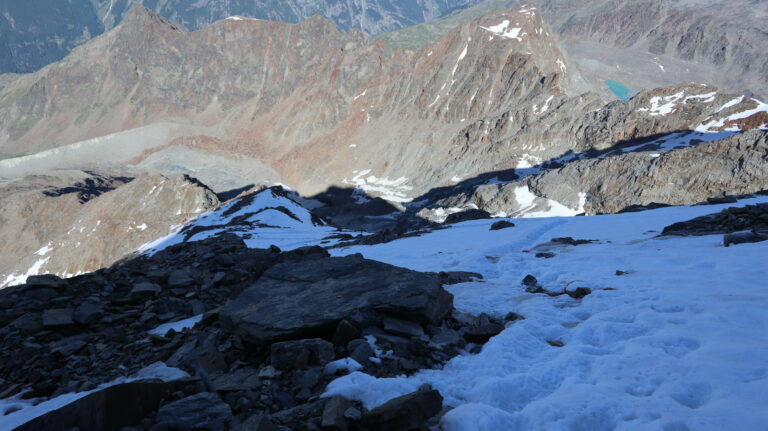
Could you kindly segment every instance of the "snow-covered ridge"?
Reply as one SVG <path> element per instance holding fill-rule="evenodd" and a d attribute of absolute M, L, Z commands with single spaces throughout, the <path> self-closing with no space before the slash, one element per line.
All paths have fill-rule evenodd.
<path fill-rule="evenodd" d="M 280 188 L 270 188 L 262 191 L 238 198 L 214 210 L 202 214 L 185 225 L 174 227 L 169 235 L 143 245 L 137 251 L 152 254 L 172 245 L 184 242 L 201 240 L 224 233 L 232 233 L 242 237 L 248 246 L 254 248 L 264 248 L 275 245 L 283 249 L 288 250 L 312 243 L 316 243 L 336 231 L 333 227 L 326 226 L 321 220 L 314 218 L 310 210 L 298 202 L 302 199 L 293 192 L 286 192 Z"/>

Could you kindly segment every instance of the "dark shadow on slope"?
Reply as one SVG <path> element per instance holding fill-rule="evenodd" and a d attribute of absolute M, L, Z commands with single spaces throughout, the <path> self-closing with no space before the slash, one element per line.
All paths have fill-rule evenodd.
<path fill-rule="evenodd" d="M 218 193 L 216 193 L 217 198 L 222 202 L 224 202 L 234 198 L 243 193 L 255 187 L 255 184 L 249 184 L 242 187 L 232 189 Z"/>
<path fill-rule="evenodd" d="M 77 193 L 79 202 L 83 204 L 103 194 L 114 190 L 118 187 L 134 180 L 134 177 L 118 176 L 106 176 L 93 171 L 85 170 L 83 172 L 91 176 L 70 186 L 46 190 L 42 192 L 45 196 L 52 197 L 57 197 L 68 194 Z"/>

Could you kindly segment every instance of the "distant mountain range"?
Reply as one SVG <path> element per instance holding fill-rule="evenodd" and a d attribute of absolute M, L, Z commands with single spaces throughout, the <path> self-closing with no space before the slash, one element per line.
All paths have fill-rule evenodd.
<path fill-rule="evenodd" d="M 196 30 L 214 22 L 232 16 L 241 16 L 261 19 L 297 23 L 318 13 L 329 19 L 342 31 L 359 30 L 368 34 L 379 33 L 432 20 L 473 3 L 478 0 L 411 0 L 399 1 L 377 0 L 360 1 L 324 0 L 291 0 L 285 1 L 267 0 L 39 0 L 28 2 L 4 0 L 0 4 L 0 73 L 22 73 L 34 71 L 63 57 L 75 47 L 117 25 L 123 18 L 133 4 L 140 4 L 191 30 Z"/>

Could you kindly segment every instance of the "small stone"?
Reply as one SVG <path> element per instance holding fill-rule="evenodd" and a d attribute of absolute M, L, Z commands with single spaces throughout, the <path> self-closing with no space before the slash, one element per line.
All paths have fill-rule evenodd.
<path fill-rule="evenodd" d="M 510 321 L 523 320 L 525 319 L 525 317 L 517 313 L 513 312 L 509 312 L 504 318 L 505 321 L 510 322 Z"/>
<path fill-rule="evenodd" d="M 55 353 L 59 353 L 66 358 L 75 353 L 87 344 L 79 337 L 67 337 L 51 345 L 50 350 Z"/>
<path fill-rule="evenodd" d="M 344 416 L 344 412 L 349 408 L 350 402 L 346 399 L 340 396 L 332 396 L 326 403 L 323 410 L 321 425 L 324 430 L 335 430 L 346 431 L 348 428 L 347 420 Z"/>
<path fill-rule="evenodd" d="M 77 307 L 75 309 L 72 316 L 74 321 L 83 325 L 89 325 L 98 321 L 103 316 L 103 308 L 101 304 L 90 302 L 83 302 Z"/>
<path fill-rule="evenodd" d="M 334 360 L 335 354 L 333 344 L 327 341 L 316 338 L 312 339 L 297 340 L 280 342 L 272 344 L 270 357 L 272 366 L 279 369 L 298 368 L 304 368 L 311 365 L 324 365 Z"/>
<path fill-rule="evenodd" d="M 578 287 L 574 289 L 566 289 L 565 293 L 575 299 L 580 299 L 592 293 L 591 289 L 584 287 Z"/>
<path fill-rule="evenodd" d="M 355 407 L 348 407 L 344 412 L 344 417 L 347 419 L 354 421 L 358 421 L 363 413 L 360 410 Z"/>
<path fill-rule="evenodd" d="M 218 397 L 215 393 L 203 392 L 172 402 L 161 407 L 157 413 L 157 421 L 167 423 L 171 428 L 188 429 L 196 429 L 200 428 L 209 429 L 226 429 L 226 425 L 232 418 L 232 413 L 231 408 Z"/>
<path fill-rule="evenodd" d="M 250 390 L 258 388 L 260 384 L 260 381 L 257 370 L 253 368 L 248 367 L 239 369 L 234 372 L 221 375 L 212 380 L 211 385 L 216 392 L 226 392 Z"/>
<path fill-rule="evenodd" d="M 269 416 L 262 414 L 259 414 L 252 416 L 246 420 L 235 429 L 237 431 L 278 431 L 278 428 L 274 425 Z"/>
<path fill-rule="evenodd" d="M 536 259 L 537 258 L 545 258 L 550 259 L 548 258 L 553 258 L 556 256 L 555 253 L 549 252 L 539 252 L 535 254 Z"/>
<path fill-rule="evenodd" d="M 179 288 L 188 286 L 194 283 L 194 280 L 191 276 L 188 271 L 179 269 L 178 269 L 171 272 L 168 278 L 167 283 L 168 287 L 173 288 Z"/>
<path fill-rule="evenodd" d="M 411 336 L 419 337 L 424 335 L 424 331 L 421 325 L 417 323 L 389 317 L 385 317 L 383 320 L 383 329 L 390 333 L 407 337 L 413 337 Z"/>
<path fill-rule="evenodd" d="M 615 273 L 616 276 L 620 276 L 628 274 L 628 272 L 620 270 L 616 270 Z"/>
<path fill-rule="evenodd" d="M 358 328 L 352 323 L 344 318 L 337 326 L 332 340 L 334 345 L 342 346 L 346 346 L 350 341 L 360 336 L 360 332 Z"/>
<path fill-rule="evenodd" d="M 531 293 L 543 293 L 544 291 L 543 287 L 539 284 L 537 279 L 533 276 L 529 274 L 522 280 L 522 284 L 526 287 L 526 292 Z"/>
<path fill-rule="evenodd" d="M 501 221 L 494 222 L 491 226 L 489 230 L 498 230 L 516 226 L 515 225 L 515 224 L 506 220 L 499 220 Z"/>
<path fill-rule="evenodd" d="M 366 340 L 353 340 L 348 344 L 347 348 L 350 357 L 359 363 L 363 365 L 370 363 L 370 358 L 375 356 L 374 350 Z"/>
<path fill-rule="evenodd" d="M 73 313 L 72 309 L 48 309 L 43 311 L 42 318 L 44 328 L 45 327 L 57 327 L 71 325 L 75 324 L 71 317 Z"/>
<path fill-rule="evenodd" d="M 561 340 L 547 340 L 547 343 L 552 346 L 555 347 L 562 347 L 566 344 Z"/>
<path fill-rule="evenodd" d="M 269 379 L 273 379 L 280 376 L 281 372 L 277 370 L 272 366 L 268 365 L 259 370 L 258 376 L 264 378 Z"/>
<path fill-rule="evenodd" d="M 148 298 L 157 296 L 161 291 L 161 287 L 155 283 L 147 282 L 141 282 L 135 284 L 129 294 L 131 299 L 135 301 L 140 301 L 144 300 Z"/>
<path fill-rule="evenodd" d="M 464 338 L 470 342 L 482 344 L 488 341 L 492 337 L 498 334 L 504 330 L 504 326 L 498 321 L 485 313 L 482 313 L 476 320 L 467 330 L 464 334 Z"/>

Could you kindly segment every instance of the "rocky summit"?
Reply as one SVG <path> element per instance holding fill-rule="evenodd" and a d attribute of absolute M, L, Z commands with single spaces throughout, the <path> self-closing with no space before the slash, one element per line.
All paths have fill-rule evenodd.
<path fill-rule="evenodd" d="M 765 2 L 756 0 L 543 0 L 532 3 L 502 0 L 303 1 L 185 0 L 42 0 L 0 4 L 0 73 L 0 102 L 0 430 L 257 431 L 757 430 L 768 424 L 766 358 L 768 222 L 768 122 Z"/>

